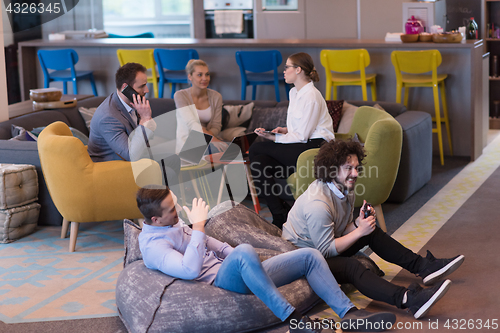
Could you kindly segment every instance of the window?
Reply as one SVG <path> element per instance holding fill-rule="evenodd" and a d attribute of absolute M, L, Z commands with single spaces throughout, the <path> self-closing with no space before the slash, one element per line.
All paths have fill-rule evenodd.
<path fill-rule="evenodd" d="M 149 31 L 154 33 L 155 37 L 190 37 L 191 3 L 192 0 L 103 0 L 103 20 L 105 32 L 124 35 L 132 35 Z"/>
<path fill-rule="evenodd" d="M 183 21 L 181 20 L 189 21 L 191 10 L 191 0 L 107 0 L 103 0 L 104 21 L 118 21 L 126 18 L 128 22 L 129 20 L 136 21 L 147 19 L 154 19 L 159 21 L 168 20 Z"/>

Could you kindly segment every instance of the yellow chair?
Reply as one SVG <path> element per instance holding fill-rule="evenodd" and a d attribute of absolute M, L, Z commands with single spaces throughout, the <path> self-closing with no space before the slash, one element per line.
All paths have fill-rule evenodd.
<path fill-rule="evenodd" d="M 56 207 L 63 217 L 63 222 L 61 238 L 65 238 L 71 220 L 70 242 L 69 251 L 74 253 L 78 231 L 79 223 L 90 222 L 102 222 L 112 220 L 142 218 L 141 214 L 137 207 L 135 195 L 140 186 L 152 184 L 162 184 L 162 178 L 160 168 L 157 162 L 147 159 L 143 159 L 136 162 L 114 161 L 95 163 L 91 160 L 86 148 L 81 141 L 73 136 L 68 126 L 62 122 L 55 122 L 46 127 L 40 134 L 37 143 L 42 170 L 51 197 Z"/>
<path fill-rule="evenodd" d="M 320 54 L 321 63 L 325 69 L 326 77 L 326 100 L 330 100 L 332 87 L 333 85 L 333 99 L 337 100 L 337 86 L 362 86 L 363 101 L 367 101 L 367 83 L 371 84 L 372 101 L 377 101 L 376 88 L 376 74 L 366 74 L 365 69 L 370 63 L 370 57 L 367 49 L 353 49 L 351 50 L 322 50 Z M 361 74 L 350 74 L 357 71 Z"/>
<path fill-rule="evenodd" d="M 402 147 L 402 127 L 388 112 L 366 106 L 357 109 L 348 135 L 336 135 L 336 140 L 343 140 L 358 134 L 359 140 L 365 144 L 366 157 L 364 161 L 363 173 L 359 175 L 355 188 L 356 198 L 354 206 L 361 207 L 364 200 L 372 204 L 376 211 L 377 219 L 382 230 L 387 231 L 381 204 L 385 202 L 389 196 L 395 182 L 399 167 Z M 310 149 L 299 155 L 297 162 L 297 172 L 288 177 L 287 182 L 291 188 L 295 198 L 299 197 L 315 179 L 313 170 L 315 157 L 319 149 Z"/>
<path fill-rule="evenodd" d="M 151 71 L 151 75 L 148 75 L 148 82 L 153 84 L 154 97 L 158 98 L 159 94 L 158 83 L 158 76 L 156 68 L 156 64 L 154 58 L 154 49 L 131 50 L 119 49 L 118 48 L 117 53 L 118 59 L 120 63 L 120 67 L 127 63 L 132 62 L 141 64 Z"/>
<path fill-rule="evenodd" d="M 442 56 L 438 50 L 427 50 L 423 51 L 393 51 L 391 55 L 391 60 L 395 68 L 397 83 L 396 102 L 401 104 L 401 92 L 404 87 L 404 105 L 408 108 L 409 87 L 432 87 L 434 100 L 435 115 L 432 119 L 436 124 L 436 128 L 433 128 L 433 133 L 437 133 L 440 155 L 441 165 L 444 165 L 444 158 L 442 136 L 442 128 L 441 124 L 444 122 L 446 127 L 450 152 L 453 156 L 450 126 L 449 121 L 444 81 L 447 77 L 447 74 L 437 74 L 437 68 L 442 62 Z M 438 84 L 439 84 L 444 117 L 441 117 L 439 102 Z M 424 73 L 432 72 L 431 75 Z"/>

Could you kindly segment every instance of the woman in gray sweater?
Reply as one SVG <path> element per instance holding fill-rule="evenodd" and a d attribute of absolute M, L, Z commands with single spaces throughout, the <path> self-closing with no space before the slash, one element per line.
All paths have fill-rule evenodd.
<path fill-rule="evenodd" d="M 186 71 L 188 78 L 192 85 L 190 88 L 180 90 L 175 93 L 174 98 L 177 110 L 176 114 L 177 118 L 177 141 L 179 150 L 188 137 L 190 130 L 195 130 L 209 134 L 217 137 L 221 131 L 222 111 L 222 98 L 221 94 L 214 90 L 208 88 L 210 81 L 210 74 L 208 66 L 203 60 L 193 59 L 188 62 L 186 67 Z"/>

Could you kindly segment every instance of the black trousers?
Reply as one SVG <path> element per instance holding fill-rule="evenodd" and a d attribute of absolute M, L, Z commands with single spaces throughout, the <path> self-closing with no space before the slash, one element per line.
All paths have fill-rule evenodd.
<path fill-rule="evenodd" d="M 363 294 L 368 297 L 375 300 L 380 301 L 402 308 L 402 301 L 407 288 L 395 285 L 380 277 L 366 268 L 356 259 L 351 256 L 367 245 L 379 256 L 383 259 L 389 262 L 397 265 L 415 274 L 421 271 L 427 263 L 426 259 L 408 249 L 388 235 L 377 226 L 374 231 L 370 234 L 361 238 L 348 249 L 338 256 L 326 259 L 332 273 L 339 283 L 351 283 Z"/>
<path fill-rule="evenodd" d="M 295 172 L 298 156 L 303 152 L 309 149 L 315 148 L 319 148 L 325 139 L 312 139 L 305 143 L 299 143 L 283 144 L 270 141 L 261 142 L 253 144 L 249 149 L 250 167 L 257 193 L 260 197 L 265 199 L 272 214 L 281 214 L 285 213 L 284 209 L 279 198 L 279 194 L 285 189 L 275 187 L 276 185 L 274 178 L 286 178 Z"/>

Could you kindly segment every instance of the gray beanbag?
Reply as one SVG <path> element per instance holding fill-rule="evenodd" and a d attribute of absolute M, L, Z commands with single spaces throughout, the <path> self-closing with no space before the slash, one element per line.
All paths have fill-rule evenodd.
<path fill-rule="evenodd" d="M 151 270 L 144 266 L 137 239 L 141 229 L 132 222 L 124 220 L 125 248 L 124 269 L 118 277 L 116 289 L 116 303 L 120 317 L 130 332 L 244 332 L 264 328 L 281 322 L 256 296 L 239 294 L 201 283 L 176 279 L 157 271 Z M 233 208 L 231 202 L 225 202 L 213 208 L 206 226 L 207 234 L 233 246 L 243 243 L 254 245 L 262 259 L 296 248 L 281 238 L 281 230 L 271 225 L 250 209 L 238 204 Z M 292 305 L 304 313 L 321 301 L 309 286 L 305 279 L 300 279 L 279 289 Z"/>

